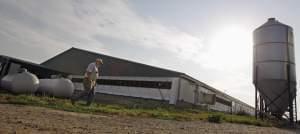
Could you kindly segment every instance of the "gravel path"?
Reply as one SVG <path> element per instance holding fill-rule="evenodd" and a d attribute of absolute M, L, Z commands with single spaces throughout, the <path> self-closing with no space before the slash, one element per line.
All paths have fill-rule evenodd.
<path fill-rule="evenodd" d="M 220 133 L 236 134 L 243 133 L 252 134 L 296 134 L 295 130 L 286 130 L 269 127 L 260 127 L 245 125 L 225 123 L 219 124 L 210 123 L 203 121 L 176 121 L 147 118 L 142 118 L 122 116 L 110 115 L 102 114 L 104 115 L 95 115 L 75 113 L 55 110 L 44 108 L 27 106 L 23 106 L 7 104 L 0 104 L 0 134 L 12 133 L 13 134 L 49 134 L 56 133 L 61 134 L 61 133 L 96 134 L 146 134 L 202 134 L 207 133 L 216 134 Z"/>

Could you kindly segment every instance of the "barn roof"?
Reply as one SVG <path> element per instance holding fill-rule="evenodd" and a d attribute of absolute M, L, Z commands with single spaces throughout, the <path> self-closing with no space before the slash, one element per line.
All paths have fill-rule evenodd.
<path fill-rule="evenodd" d="M 19 67 L 25 68 L 29 71 L 35 74 L 41 78 L 48 78 L 52 75 L 61 75 L 65 76 L 69 74 L 64 72 L 63 72 L 55 70 L 56 69 L 51 69 L 45 66 L 28 61 L 23 60 L 12 57 L 1 55 L 0 56 L 0 63 L 8 63 L 6 62 L 17 64 L 21 66 Z M 3 71 L 1 74 L 2 75 Z"/>
<path fill-rule="evenodd" d="M 41 64 L 46 66 L 50 68 L 76 75 L 83 75 L 88 64 L 94 61 L 99 57 L 103 59 L 104 63 L 100 69 L 100 74 L 106 76 L 135 76 L 158 77 L 174 77 L 182 75 L 183 73 L 171 70 L 161 68 L 140 63 L 128 60 L 102 54 L 81 49 L 73 47 L 61 53 L 42 63 Z"/>

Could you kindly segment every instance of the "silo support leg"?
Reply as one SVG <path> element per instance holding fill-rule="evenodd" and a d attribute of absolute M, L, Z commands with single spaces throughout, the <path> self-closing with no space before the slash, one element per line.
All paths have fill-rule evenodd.
<path fill-rule="evenodd" d="M 290 72 L 291 74 L 290 70 L 290 66 L 291 65 L 287 64 L 287 75 L 288 85 L 289 99 L 289 115 L 290 123 L 294 123 L 294 115 L 293 102 L 293 98 L 291 89 L 290 84 L 291 84 L 290 81 Z"/>
<path fill-rule="evenodd" d="M 255 86 L 255 117 L 257 120 L 258 116 L 257 117 L 258 114 L 258 107 L 257 94 L 257 88 Z"/>

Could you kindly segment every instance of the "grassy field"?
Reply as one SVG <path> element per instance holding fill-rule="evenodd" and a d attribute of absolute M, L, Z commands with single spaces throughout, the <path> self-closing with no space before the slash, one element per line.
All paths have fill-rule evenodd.
<path fill-rule="evenodd" d="M 272 123 L 264 121 L 258 120 L 251 116 L 246 116 L 234 115 L 217 112 L 210 112 L 194 108 L 178 108 L 171 106 L 163 106 L 154 108 L 140 107 L 133 107 L 124 105 L 110 104 L 106 104 L 94 103 L 89 107 L 84 105 L 84 102 L 79 101 L 76 105 L 72 105 L 68 99 L 63 99 L 45 96 L 23 95 L 13 95 L 6 93 L 0 93 L 0 103 L 5 104 L 14 104 L 36 106 L 43 107 L 60 110 L 83 113 L 98 114 L 102 113 L 118 115 L 125 116 L 144 117 L 148 117 L 162 119 L 183 121 L 206 120 L 210 122 L 222 123 L 223 122 L 237 123 L 244 124 L 260 126 L 272 126 Z"/>

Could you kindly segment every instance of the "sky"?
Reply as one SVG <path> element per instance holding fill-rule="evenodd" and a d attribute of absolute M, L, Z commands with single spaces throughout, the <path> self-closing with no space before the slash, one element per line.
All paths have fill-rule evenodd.
<path fill-rule="evenodd" d="M 28 0 L 24 1 L 12 0 L 0 0 L 0 55 L 12 56 L 38 63 L 42 62 L 72 47 L 80 48 L 112 56 L 178 71 L 183 72 L 249 104 L 254 106 L 254 87 L 252 83 L 252 54 L 253 50 L 252 33 L 254 29 L 266 22 L 268 18 L 274 17 L 280 21 L 293 27 L 295 36 L 296 68 L 300 71 L 300 66 L 297 66 L 300 61 L 300 48 L 297 44 L 300 40 L 300 20 L 298 16 L 300 12 L 300 1 L 294 0 L 184 0 L 165 0 L 161 1 L 145 0 L 66 0 L 62 1 L 44 0 Z M 297 83 L 300 77 L 297 72 Z M 296 101 L 300 102 L 299 97 Z"/>

